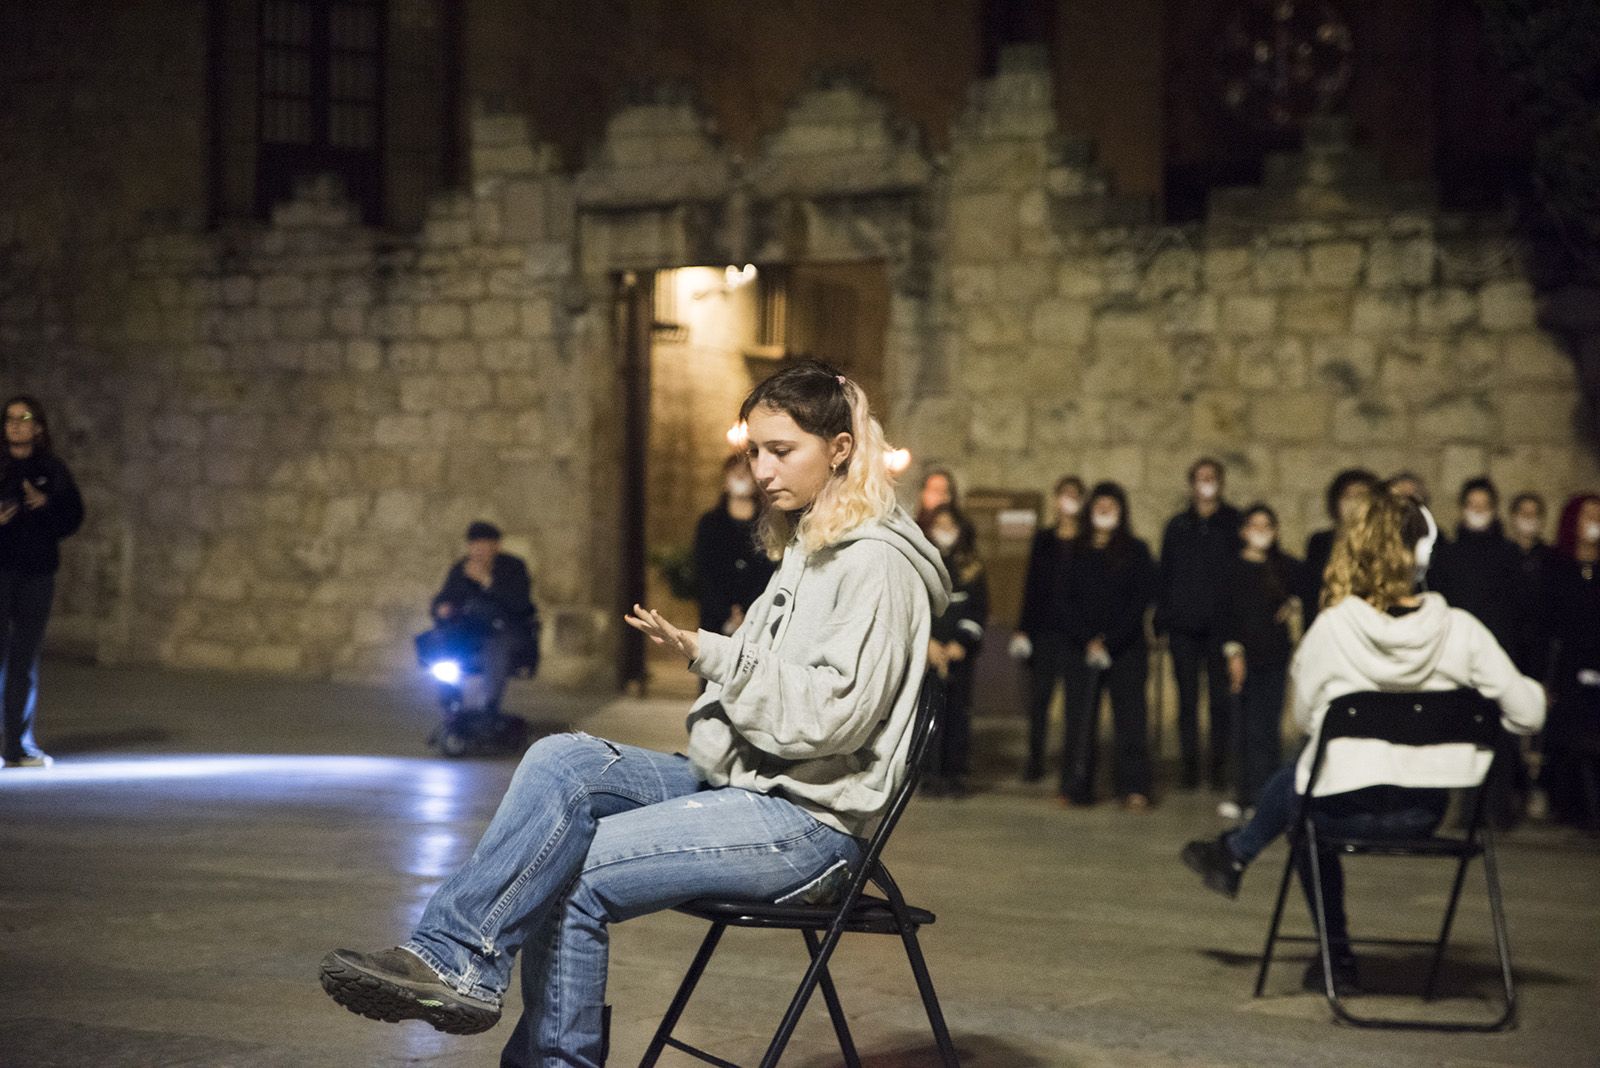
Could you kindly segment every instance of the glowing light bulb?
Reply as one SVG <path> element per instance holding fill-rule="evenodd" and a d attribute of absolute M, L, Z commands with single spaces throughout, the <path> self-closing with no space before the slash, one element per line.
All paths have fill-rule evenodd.
<path fill-rule="evenodd" d="M 746 423 L 742 421 L 733 425 L 726 433 L 726 438 L 730 446 L 735 450 L 743 450 L 748 442 L 748 429 Z"/>
<path fill-rule="evenodd" d="M 911 466 L 912 456 L 908 449 L 896 449 L 891 451 L 886 455 L 885 462 L 887 468 L 891 474 L 898 475 L 907 470 Z"/>

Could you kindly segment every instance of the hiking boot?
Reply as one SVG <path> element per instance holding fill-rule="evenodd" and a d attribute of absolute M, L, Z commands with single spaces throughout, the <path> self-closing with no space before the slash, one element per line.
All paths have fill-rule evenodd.
<path fill-rule="evenodd" d="M 1230 899 L 1236 898 L 1245 866 L 1228 849 L 1221 837 L 1214 839 L 1196 840 L 1189 843 L 1181 850 L 1180 857 L 1185 865 L 1200 875 L 1208 888 Z"/>
<path fill-rule="evenodd" d="M 499 1021 L 501 1010 L 492 1004 L 456 992 L 417 955 L 400 947 L 367 954 L 340 948 L 324 957 L 320 969 L 321 986 L 334 1000 L 356 1014 L 391 1023 L 410 1018 L 424 1021 L 439 1031 L 454 1034 L 473 1034 L 488 1030 Z"/>

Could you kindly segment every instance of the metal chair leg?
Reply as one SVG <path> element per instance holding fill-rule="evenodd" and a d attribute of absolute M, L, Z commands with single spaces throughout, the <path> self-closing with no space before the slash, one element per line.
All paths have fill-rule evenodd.
<path fill-rule="evenodd" d="M 850 1033 L 847 1020 L 828 969 L 823 966 L 819 982 L 845 1061 L 847 1068 L 861 1068 L 859 1058 Z M 811 958 L 815 960 L 821 947 L 813 930 L 803 929 L 802 934 Z"/>
<path fill-rule="evenodd" d="M 1259 968 L 1253 996 L 1258 997 L 1262 996 L 1263 991 L 1279 932 L 1290 881 L 1295 867 L 1295 851 L 1301 847 L 1301 835 L 1290 834 L 1289 853 L 1281 880 Z"/>
<path fill-rule="evenodd" d="M 651 1068 L 656 1064 L 721 938 L 726 929 L 724 924 L 714 923 L 703 940 L 695 958 L 676 992 L 667 1012 L 657 1029 L 640 1063 L 640 1068 Z"/>
<path fill-rule="evenodd" d="M 776 1068 L 777 1064 L 826 968 L 827 962 L 837 945 L 842 933 L 841 927 L 836 923 L 828 931 L 818 947 L 774 1037 L 760 1063 L 760 1068 Z"/>
<path fill-rule="evenodd" d="M 958 1058 L 916 935 L 915 926 L 903 925 L 901 931 L 908 957 L 935 1039 L 943 1065 L 947 1068 L 959 1068 Z"/>
<path fill-rule="evenodd" d="M 1508 931 L 1499 881 L 1493 829 L 1486 827 L 1483 844 L 1483 861 L 1493 929 L 1501 968 L 1505 1007 L 1504 1013 L 1493 1026 L 1494 1030 L 1516 1026 L 1516 1000 Z"/>
<path fill-rule="evenodd" d="M 1425 1001 L 1430 1001 L 1434 998 L 1437 980 L 1462 891 L 1467 868 L 1471 859 L 1470 855 L 1463 855 L 1459 861 L 1453 882 L 1453 886 L 1432 958 L 1423 996 Z"/>

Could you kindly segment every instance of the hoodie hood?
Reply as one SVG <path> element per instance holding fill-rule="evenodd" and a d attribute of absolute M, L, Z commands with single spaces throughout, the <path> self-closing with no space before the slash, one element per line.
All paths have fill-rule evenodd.
<path fill-rule="evenodd" d="M 1420 608 L 1397 617 L 1380 611 L 1358 597 L 1349 597 L 1319 615 L 1315 625 L 1328 627 L 1333 645 L 1346 661 L 1385 690 L 1417 689 L 1435 673 L 1450 636 L 1449 607 L 1444 597 L 1436 593 L 1423 594 Z"/>
<path fill-rule="evenodd" d="M 948 607 L 952 586 L 948 572 L 939 552 L 926 537 L 920 528 L 902 507 L 897 506 L 890 514 L 880 519 L 865 523 L 841 537 L 836 545 L 868 540 L 879 541 L 891 546 L 910 562 L 926 588 L 934 616 L 940 616 Z"/>

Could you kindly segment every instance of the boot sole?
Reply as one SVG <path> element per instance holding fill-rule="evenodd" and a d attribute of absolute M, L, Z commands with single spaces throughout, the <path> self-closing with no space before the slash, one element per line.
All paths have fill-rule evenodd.
<path fill-rule="evenodd" d="M 321 986 L 331 998 L 353 1013 L 372 1019 L 388 1022 L 417 1019 L 444 1033 L 466 1035 L 481 1033 L 493 1027 L 499 1021 L 500 1011 L 467 1002 L 448 991 L 418 990 L 363 970 L 334 954 L 329 954 L 320 965 Z"/>
<path fill-rule="evenodd" d="M 1231 900 L 1236 900 L 1238 891 L 1238 883 L 1232 883 L 1224 876 L 1208 867 L 1197 854 L 1193 853 L 1186 847 L 1180 854 L 1180 859 L 1189 869 L 1202 877 L 1203 884 L 1209 889 Z"/>

